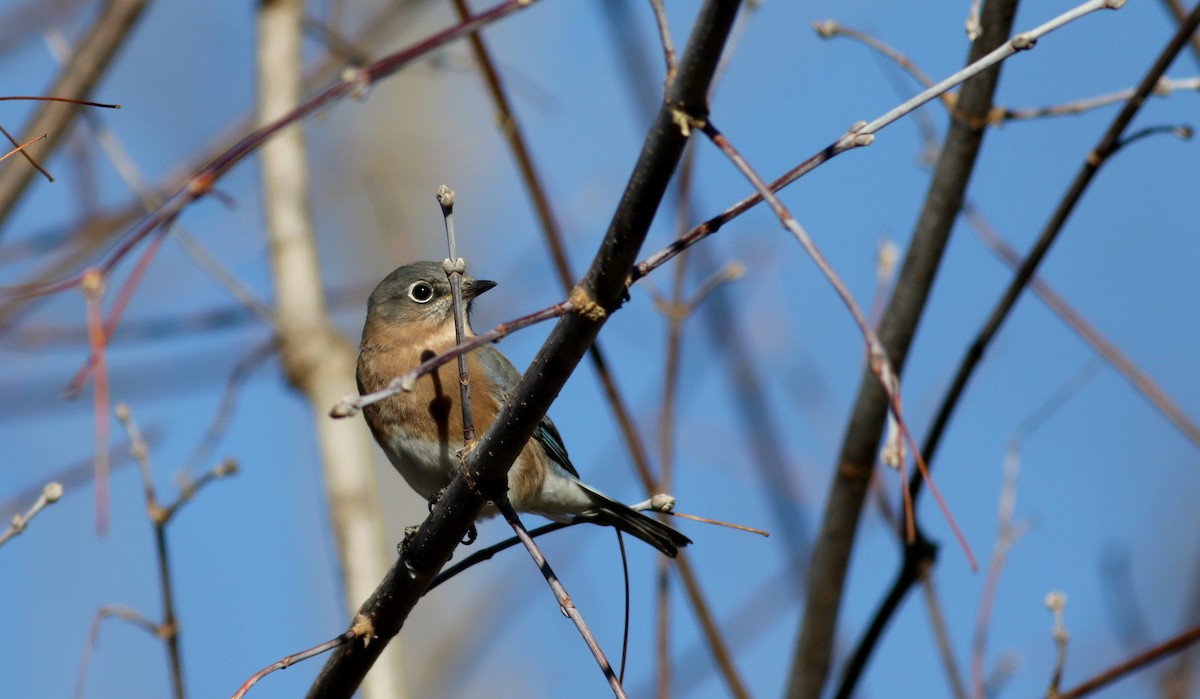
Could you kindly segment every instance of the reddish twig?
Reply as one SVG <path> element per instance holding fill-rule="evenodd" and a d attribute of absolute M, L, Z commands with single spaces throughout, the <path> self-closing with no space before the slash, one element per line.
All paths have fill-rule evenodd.
<path fill-rule="evenodd" d="M 1071 689 L 1057 694 L 1055 699 L 1078 699 L 1106 686 L 1143 667 L 1170 656 L 1191 646 L 1200 640 L 1200 626 L 1197 626 L 1106 670 Z"/>
<path fill-rule="evenodd" d="M 899 381 L 884 348 L 848 289 L 805 231 L 778 198 L 711 121 L 707 121 L 699 127 L 735 165 L 768 203 L 784 226 L 794 235 L 833 287 L 850 312 L 864 339 L 867 351 L 869 369 L 876 377 L 887 396 L 890 408 L 912 452 L 921 476 L 928 485 L 967 558 L 972 570 L 978 569 L 970 547 L 930 475 L 903 418 Z M 908 499 L 908 489 L 901 487 L 905 497 L 905 514 L 909 541 L 915 540 L 915 525 L 912 504 Z M 899 461 L 901 482 L 904 482 L 903 461 Z"/>
<path fill-rule="evenodd" d="M 368 630 L 365 626 L 369 623 L 360 617 L 362 626 L 358 623 L 342 634 L 326 642 L 300 652 L 286 656 L 262 669 L 246 680 L 232 696 L 232 699 L 242 699 L 248 691 L 252 687 L 267 675 L 277 670 L 287 669 L 294 664 L 329 651 L 354 640 L 360 636 L 367 636 Z"/>
<path fill-rule="evenodd" d="M 95 464 L 94 479 L 96 510 L 96 530 L 102 536 L 107 533 L 108 519 L 108 441 L 109 423 L 108 410 L 109 400 L 106 362 L 104 349 L 107 341 L 103 327 L 101 301 L 104 292 L 105 282 L 103 275 L 93 268 L 85 273 L 81 285 L 86 301 L 90 356 L 94 358 L 93 404 L 95 440 Z"/>
<path fill-rule="evenodd" d="M 768 188 L 775 193 L 844 152 L 870 145 L 876 133 L 968 79 L 998 64 L 1018 52 L 1031 49 L 1040 38 L 1085 15 L 1101 9 L 1117 9 L 1123 5 L 1124 0 L 1090 0 L 1029 31 L 1016 35 L 988 54 L 870 122 L 858 122 L 831 144 L 807 159 L 771 183 Z M 756 192 L 740 201 L 681 236 L 666 247 L 635 265 L 630 275 L 631 284 L 691 246 L 718 231 L 727 223 L 764 200 L 761 193 Z"/>
<path fill-rule="evenodd" d="M 133 295 L 166 237 L 166 229 L 162 229 L 143 253 L 129 276 L 122 285 L 120 290 L 110 309 L 108 317 L 103 323 L 99 345 L 100 348 L 106 347 L 115 333 L 117 326 Z M 91 353 L 66 387 L 66 393 L 69 398 L 77 397 L 84 387 L 89 375 L 100 360 L 95 342 Z"/>
<path fill-rule="evenodd" d="M 160 207 L 126 235 L 122 240 L 97 267 L 103 273 L 107 274 L 135 247 L 151 233 L 174 222 L 188 205 L 200 198 L 212 194 L 215 182 L 283 129 L 342 99 L 361 95 L 376 82 L 446 44 L 533 4 L 537 0 L 506 0 L 492 8 L 383 58 L 361 69 L 346 71 L 339 82 L 325 88 L 287 113 L 251 132 L 189 178 L 183 186 L 166 198 Z M 0 287 L 0 294 L 25 297 L 57 293 L 80 284 L 82 274 L 55 281 L 30 285 Z"/>
<path fill-rule="evenodd" d="M 40 172 L 53 183 L 54 179 L 27 151 L 28 146 L 47 138 L 47 134 L 35 137 L 23 144 L 19 144 L 11 134 L 0 126 L 0 130 L 12 144 L 14 148 L 0 156 L 0 161 L 5 160 L 12 155 L 19 153 Z"/>

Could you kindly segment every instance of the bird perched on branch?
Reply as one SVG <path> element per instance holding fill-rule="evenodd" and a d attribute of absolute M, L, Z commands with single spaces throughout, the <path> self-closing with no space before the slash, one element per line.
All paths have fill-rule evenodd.
<path fill-rule="evenodd" d="M 383 389 L 393 379 L 456 345 L 452 290 L 441 262 L 418 262 L 399 267 L 380 282 L 369 297 L 357 368 L 358 389 L 364 394 Z M 459 453 L 464 445 L 457 368 L 449 362 L 417 381 L 413 391 L 401 393 L 364 408 L 364 415 L 377 442 L 409 485 L 425 499 L 435 498 L 460 469 Z M 612 499 L 581 481 L 570 461 L 558 430 L 548 416 L 544 418 L 508 473 L 508 497 L 515 510 L 538 514 L 559 522 L 581 520 L 612 526 L 644 541 L 671 557 L 691 541 L 679 531 Z M 473 422 L 480 434 L 489 427 L 521 376 L 509 359 L 488 344 L 467 354 Z M 461 292 L 469 313 L 472 300 L 497 284 L 463 275 Z M 487 507 L 484 516 L 495 515 L 495 508 Z M 467 321 L 465 336 L 474 336 Z"/>

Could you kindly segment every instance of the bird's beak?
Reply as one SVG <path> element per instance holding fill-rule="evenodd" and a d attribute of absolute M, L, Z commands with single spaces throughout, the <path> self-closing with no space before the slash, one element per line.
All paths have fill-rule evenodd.
<path fill-rule="evenodd" d="M 463 292 L 466 299 L 471 300 L 496 286 L 497 282 L 489 280 L 478 280 L 467 277 L 463 279 Z"/>

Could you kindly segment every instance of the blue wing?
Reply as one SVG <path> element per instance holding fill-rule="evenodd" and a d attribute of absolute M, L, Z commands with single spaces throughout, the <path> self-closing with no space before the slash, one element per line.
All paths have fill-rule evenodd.
<path fill-rule="evenodd" d="M 521 379 L 521 374 L 506 357 L 491 345 L 487 345 L 476 351 L 481 364 L 488 373 L 491 385 L 501 392 L 495 397 L 501 401 L 505 401 L 512 390 Z M 553 422 L 548 416 L 544 416 L 533 436 L 543 448 L 549 457 L 578 480 L 579 475 L 569 458 L 561 436 Z"/>

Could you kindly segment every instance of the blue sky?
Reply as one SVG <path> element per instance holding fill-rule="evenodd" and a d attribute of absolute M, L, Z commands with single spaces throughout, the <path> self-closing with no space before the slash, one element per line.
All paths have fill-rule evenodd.
<path fill-rule="evenodd" d="M 1125 559 L 1135 604 L 1150 643 L 1186 628 L 1197 581 L 1196 449 L 1116 373 L 1106 366 L 1025 442 L 1017 514 L 1032 527 L 1013 550 L 996 601 L 986 666 L 1010 656 L 1018 662 L 1004 696 L 1042 694 L 1054 663 L 1045 593 L 1065 590 L 1070 645 L 1065 684 L 1071 686 L 1133 651 L 1114 622 L 1106 564 Z M 356 341 L 370 287 L 399 263 L 445 256 L 435 189 L 443 181 L 458 191 L 458 237 L 474 275 L 501 282 L 475 305 L 478 330 L 561 300 L 548 255 L 463 43 L 308 121 L 315 215 L 327 288 L 350 291 L 335 320 Z M 184 510 L 170 530 L 187 683 L 192 696 L 226 696 L 262 665 L 340 633 L 347 620 L 336 572 L 309 409 L 271 359 L 252 374 L 215 456 L 236 457 L 243 473 L 213 485 Z M 1200 382 L 1191 364 L 1200 340 L 1191 321 L 1200 244 L 1190 201 L 1200 169 L 1191 144 L 1159 135 L 1124 150 L 1101 172 L 1042 268 L 1046 279 L 1195 417 L 1200 415 Z M 968 49 L 962 29 L 968 3 L 784 2 L 765 2 L 749 21 L 712 101 L 713 120 L 761 173 L 772 178 L 833 141 L 853 122 L 881 114 L 901 100 L 882 62 L 860 44 L 816 38 L 810 22 L 832 18 L 880 36 L 938 78 L 959 68 Z M 698 316 L 687 325 L 675 460 L 680 510 L 773 530 L 769 539 L 683 521 L 701 582 L 737 648 L 737 663 L 755 697 L 781 694 L 803 599 L 783 575 L 788 553 L 766 499 L 775 489 L 754 466 L 733 404 L 728 371 Z M 486 32 L 563 226 L 577 273 L 594 253 L 649 123 L 649 111 L 634 102 L 600 4 L 545 1 Z M 861 367 L 862 342 L 846 310 L 794 241 L 766 209 L 750 212 L 703 244 L 711 260 L 741 260 L 749 274 L 724 290 L 762 376 L 800 492 L 794 504 L 815 530 Z M 72 692 L 91 617 L 99 605 L 117 603 L 160 614 L 152 545 L 135 468 L 113 474 L 111 533 L 96 537 L 92 487 L 79 485 L 0 552 L 0 605 L 9 651 L 0 656 L 0 672 L 13 696 L 62 696 Z M 604 679 L 524 554 L 514 550 L 429 595 L 404 630 L 415 696 L 479 696 L 499 685 L 507 696 L 606 696 Z M 159 3 L 152 6 L 94 97 L 124 105 L 101 115 L 149 180 L 158 181 L 200 151 L 247 111 L 253 100 L 253 14 L 245 3 Z M 1093 353 L 1036 299 L 1025 296 L 969 387 L 938 458 L 937 480 L 981 562 L 992 548 L 1004 450 L 1016 427 L 1090 362 Z M 875 248 L 885 236 L 905 246 L 928 183 L 914 122 L 908 118 L 790 187 L 782 197 L 865 307 L 875 291 Z M 83 345 L 21 343 L 21 330 L 84 327 L 83 297 L 67 292 L 39 304 L 0 342 L 0 441 L 5 457 L 4 500 L 91 456 L 91 396 L 64 403 L 61 390 L 86 354 Z M 250 320 L 233 328 L 116 343 L 110 352 L 113 398 L 129 402 L 142 427 L 156 430 L 151 459 L 163 498 L 212 418 L 231 369 L 269 335 Z M 1159 3 L 1133 2 L 1119 12 L 1096 13 L 1052 35 L 1006 64 L 997 99 L 1006 106 L 1049 105 L 1135 85 L 1174 28 Z M 1117 108 L 1005 126 L 989 131 L 969 195 L 995 228 L 1020 250 L 1027 249 Z M 909 424 L 922 435 L 960 356 L 1009 278 L 964 222 L 958 223 L 903 377 Z M 186 211 L 181 223 L 263 299 L 271 300 L 255 160 L 250 159 L 218 184 L 236 206 L 205 200 Z M 584 478 L 621 500 L 643 499 L 594 374 L 585 362 L 550 410 Z M 546 553 L 607 650 L 618 653 L 622 612 L 620 568 L 611 532 L 581 526 L 545 540 Z M 661 396 L 665 321 L 641 286 L 600 337 L 653 454 Z M 921 599 L 907 600 L 869 668 L 862 696 L 949 696 Z M 168 690 L 163 649 L 141 629 L 110 621 L 91 660 L 86 696 L 164 696 Z M 174 242 L 166 243 L 129 310 L 128 321 L 184 317 L 234 303 Z M 851 647 L 898 565 L 895 538 L 873 507 L 863 515 L 840 626 L 840 647 Z M 46 163 L 60 181 L 37 184 L 1 231 L 0 250 L 80 217 L 84 176 L 64 150 Z M 960 662 L 965 670 L 983 576 L 971 573 L 932 501 L 924 499 L 921 520 L 943 546 L 936 579 Z M 628 688 L 643 697 L 652 676 L 654 551 L 630 548 L 633 617 Z M 677 588 L 673 619 L 678 696 L 725 696 Z M 696 212 L 704 219 L 744 196 L 749 187 L 711 145 L 698 142 Z M 5 54 L 4 94 L 43 93 L 57 65 L 39 37 Z M 391 540 L 423 517 L 424 506 L 376 454 Z M 1195 120 L 1196 94 L 1180 93 L 1150 102 L 1133 128 Z M 250 696 L 296 696 L 312 681 L 320 660 L 269 676 Z M 433 3 L 388 41 L 393 50 L 451 22 L 448 8 Z M 94 148 L 96 198 L 106 206 L 129 201 L 128 190 Z M 501 349 L 520 367 L 527 366 L 549 329 L 539 326 L 504 340 Z M 1016 27 L 1028 29 L 1072 6 L 1060 1 L 1024 4 Z M 650 232 L 647 255 L 676 235 L 675 209 L 667 204 Z M 1157 676 L 1153 670 L 1113 688 L 1105 697 L 1146 697 Z M 631 35 L 652 42 L 653 22 L 645 3 L 630 3 Z M 669 2 L 676 43 L 683 46 L 694 4 Z M 15 283 L 39 266 L 29 259 L 0 266 L 0 284 Z M 14 131 L 32 107 L 6 101 L 0 122 Z M 1197 58 L 1185 53 L 1168 76 L 1195 76 Z M 661 57 L 647 44 L 652 83 L 661 81 Z M 642 285 L 666 291 L 671 271 L 665 268 Z M 490 522 L 480 529 L 485 542 L 507 534 Z M 940 131 L 946 116 L 935 105 L 927 110 Z M 74 36 L 85 23 L 74 16 L 62 28 Z M 898 479 L 882 474 L 893 502 Z M 690 289 L 709 273 L 695 268 Z"/>

